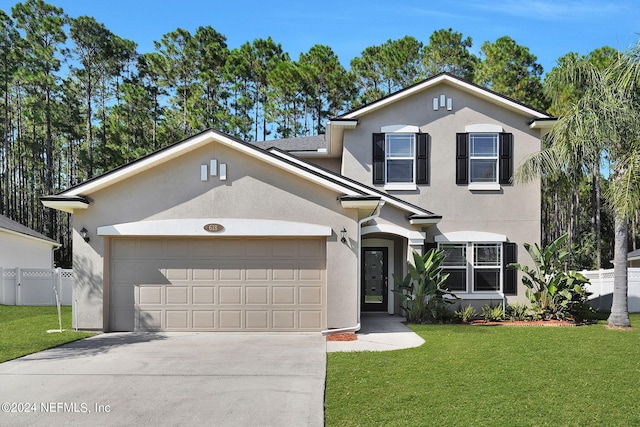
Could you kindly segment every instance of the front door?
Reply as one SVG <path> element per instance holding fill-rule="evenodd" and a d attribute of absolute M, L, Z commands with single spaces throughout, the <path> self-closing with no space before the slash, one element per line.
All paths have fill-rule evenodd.
<path fill-rule="evenodd" d="M 362 293 L 361 307 L 362 311 L 382 311 L 386 312 L 388 309 L 388 249 L 384 247 L 368 247 L 362 249 L 362 264 L 361 281 Z"/>

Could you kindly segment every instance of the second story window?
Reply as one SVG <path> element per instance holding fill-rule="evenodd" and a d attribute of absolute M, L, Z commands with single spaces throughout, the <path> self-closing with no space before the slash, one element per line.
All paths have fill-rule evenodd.
<path fill-rule="evenodd" d="M 421 133 L 418 128 L 414 126 L 416 132 L 397 131 L 373 134 L 373 184 L 384 185 L 384 190 L 416 190 L 418 185 L 429 185 L 429 134 Z"/>
<path fill-rule="evenodd" d="M 498 133 L 471 133 L 469 136 L 469 183 L 498 183 Z"/>
<path fill-rule="evenodd" d="M 385 183 L 407 183 L 411 184 L 415 183 L 415 134 L 400 134 L 392 133 L 385 135 L 385 168 L 386 172 Z"/>

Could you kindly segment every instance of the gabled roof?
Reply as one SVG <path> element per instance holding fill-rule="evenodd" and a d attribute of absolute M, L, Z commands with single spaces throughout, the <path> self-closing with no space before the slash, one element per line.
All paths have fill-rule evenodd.
<path fill-rule="evenodd" d="M 39 233 L 32 229 L 12 220 L 4 215 L 0 215 L 0 231 L 9 232 L 7 233 L 15 234 L 30 238 L 36 240 L 42 241 L 57 247 L 61 246 L 61 244 L 50 238 Z"/>
<path fill-rule="evenodd" d="M 198 148 L 214 142 L 222 144 L 237 150 L 247 155 L 289 172 L 301 178 L 330 189 L 344 196 L 362 197 L 369 196 L 374 196 L 410 213 L 411 216 L 428 217 L 438 221 L 441 217 L 426 210 L 364 185 L 323 168 L 313 165 L 276 148 L 266 150 L 214 130 L 207 130 L 96 177 L 68 189 L 56 195 L 40 197 L 41 202 L 48 207 L 73 213 L 74 209 L 84 209 L 89 206 L 91 194 L 115 184 L 149 169 L 160 165 Z"/>
<path fill-rule="evenodd" d="M 451 86 L 506 109 L 521 114 L 532 129 L 541 129 L 543 134 L 555 123 L 556 119 L 544 112 L 540 111 L 508 97 L 448 73 L 441 73 L 353 110 L 328 121 L 326 127 L 327 150 L 329 155 L 333 155 L 342 150 L 343 130 L 356 127 L 359 119 L 374 111 L 391 106 L 395 103 L 413 95 L 440 85 L 446 85 Z"/>
<path fill-rule="evenodd" d="M 351 120 L 356 119 L 371 112 L 389 105 L 407 97 L 441 84 L 447 84 L 496 104 L 500 105 L 507 109 L 520 113 L 525 116 L 532 118 L 551 118 L 547 113 L 537 110 L 522 103 L 471 82 L 465 80 L 448 73 L 440 73 L 415 84 L 346 113 L 336 118 L 335 120 Z"/>

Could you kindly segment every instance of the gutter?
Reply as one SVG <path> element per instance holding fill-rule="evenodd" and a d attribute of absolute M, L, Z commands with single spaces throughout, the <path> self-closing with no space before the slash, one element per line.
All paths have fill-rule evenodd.
<path fill-rule="evenodd" d="M 358 332 L 361 328 L 361 283 L 361 244 L 362 236 L 361 232 L 363 224 L 379 216 L 381 208 L 386 203 L 380 200 L 370 215 L 358 221 L 357 256 L 357 284 L 356 288 L 357 306 L 357 322 L 355 326 L 332 329 L 321 331 L 321 335 L 329 335 L 335 333 Z"/>

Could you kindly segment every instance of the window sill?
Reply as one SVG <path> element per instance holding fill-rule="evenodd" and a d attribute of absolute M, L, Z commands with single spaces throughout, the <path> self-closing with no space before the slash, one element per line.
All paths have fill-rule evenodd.
<path fill-rule="evenodd" d="M 453 291 L 454 294 L 460 298 L 466 300 L 488 300 L 503 299 L 504 295 L 499 292 L 485 292 L 467 293 L 457 292 Z"/>
<path fill-rule="evenodd" d="M 501 185 L 498 183 L 470 183 L 467 188 L 471 191 L 496 191 L 501 190 Z"/>
<path fill-rule="evenodd" d="M 403 191 L 412 190 L 417 190 L 417 185 L 413 183 L 409 183 L 405 184 L 401 183 L 394 183 L 392 184 L 385 184 L 384 186 L 384 190 L 396 190 L 400 191 L 405 190 Z"/>

